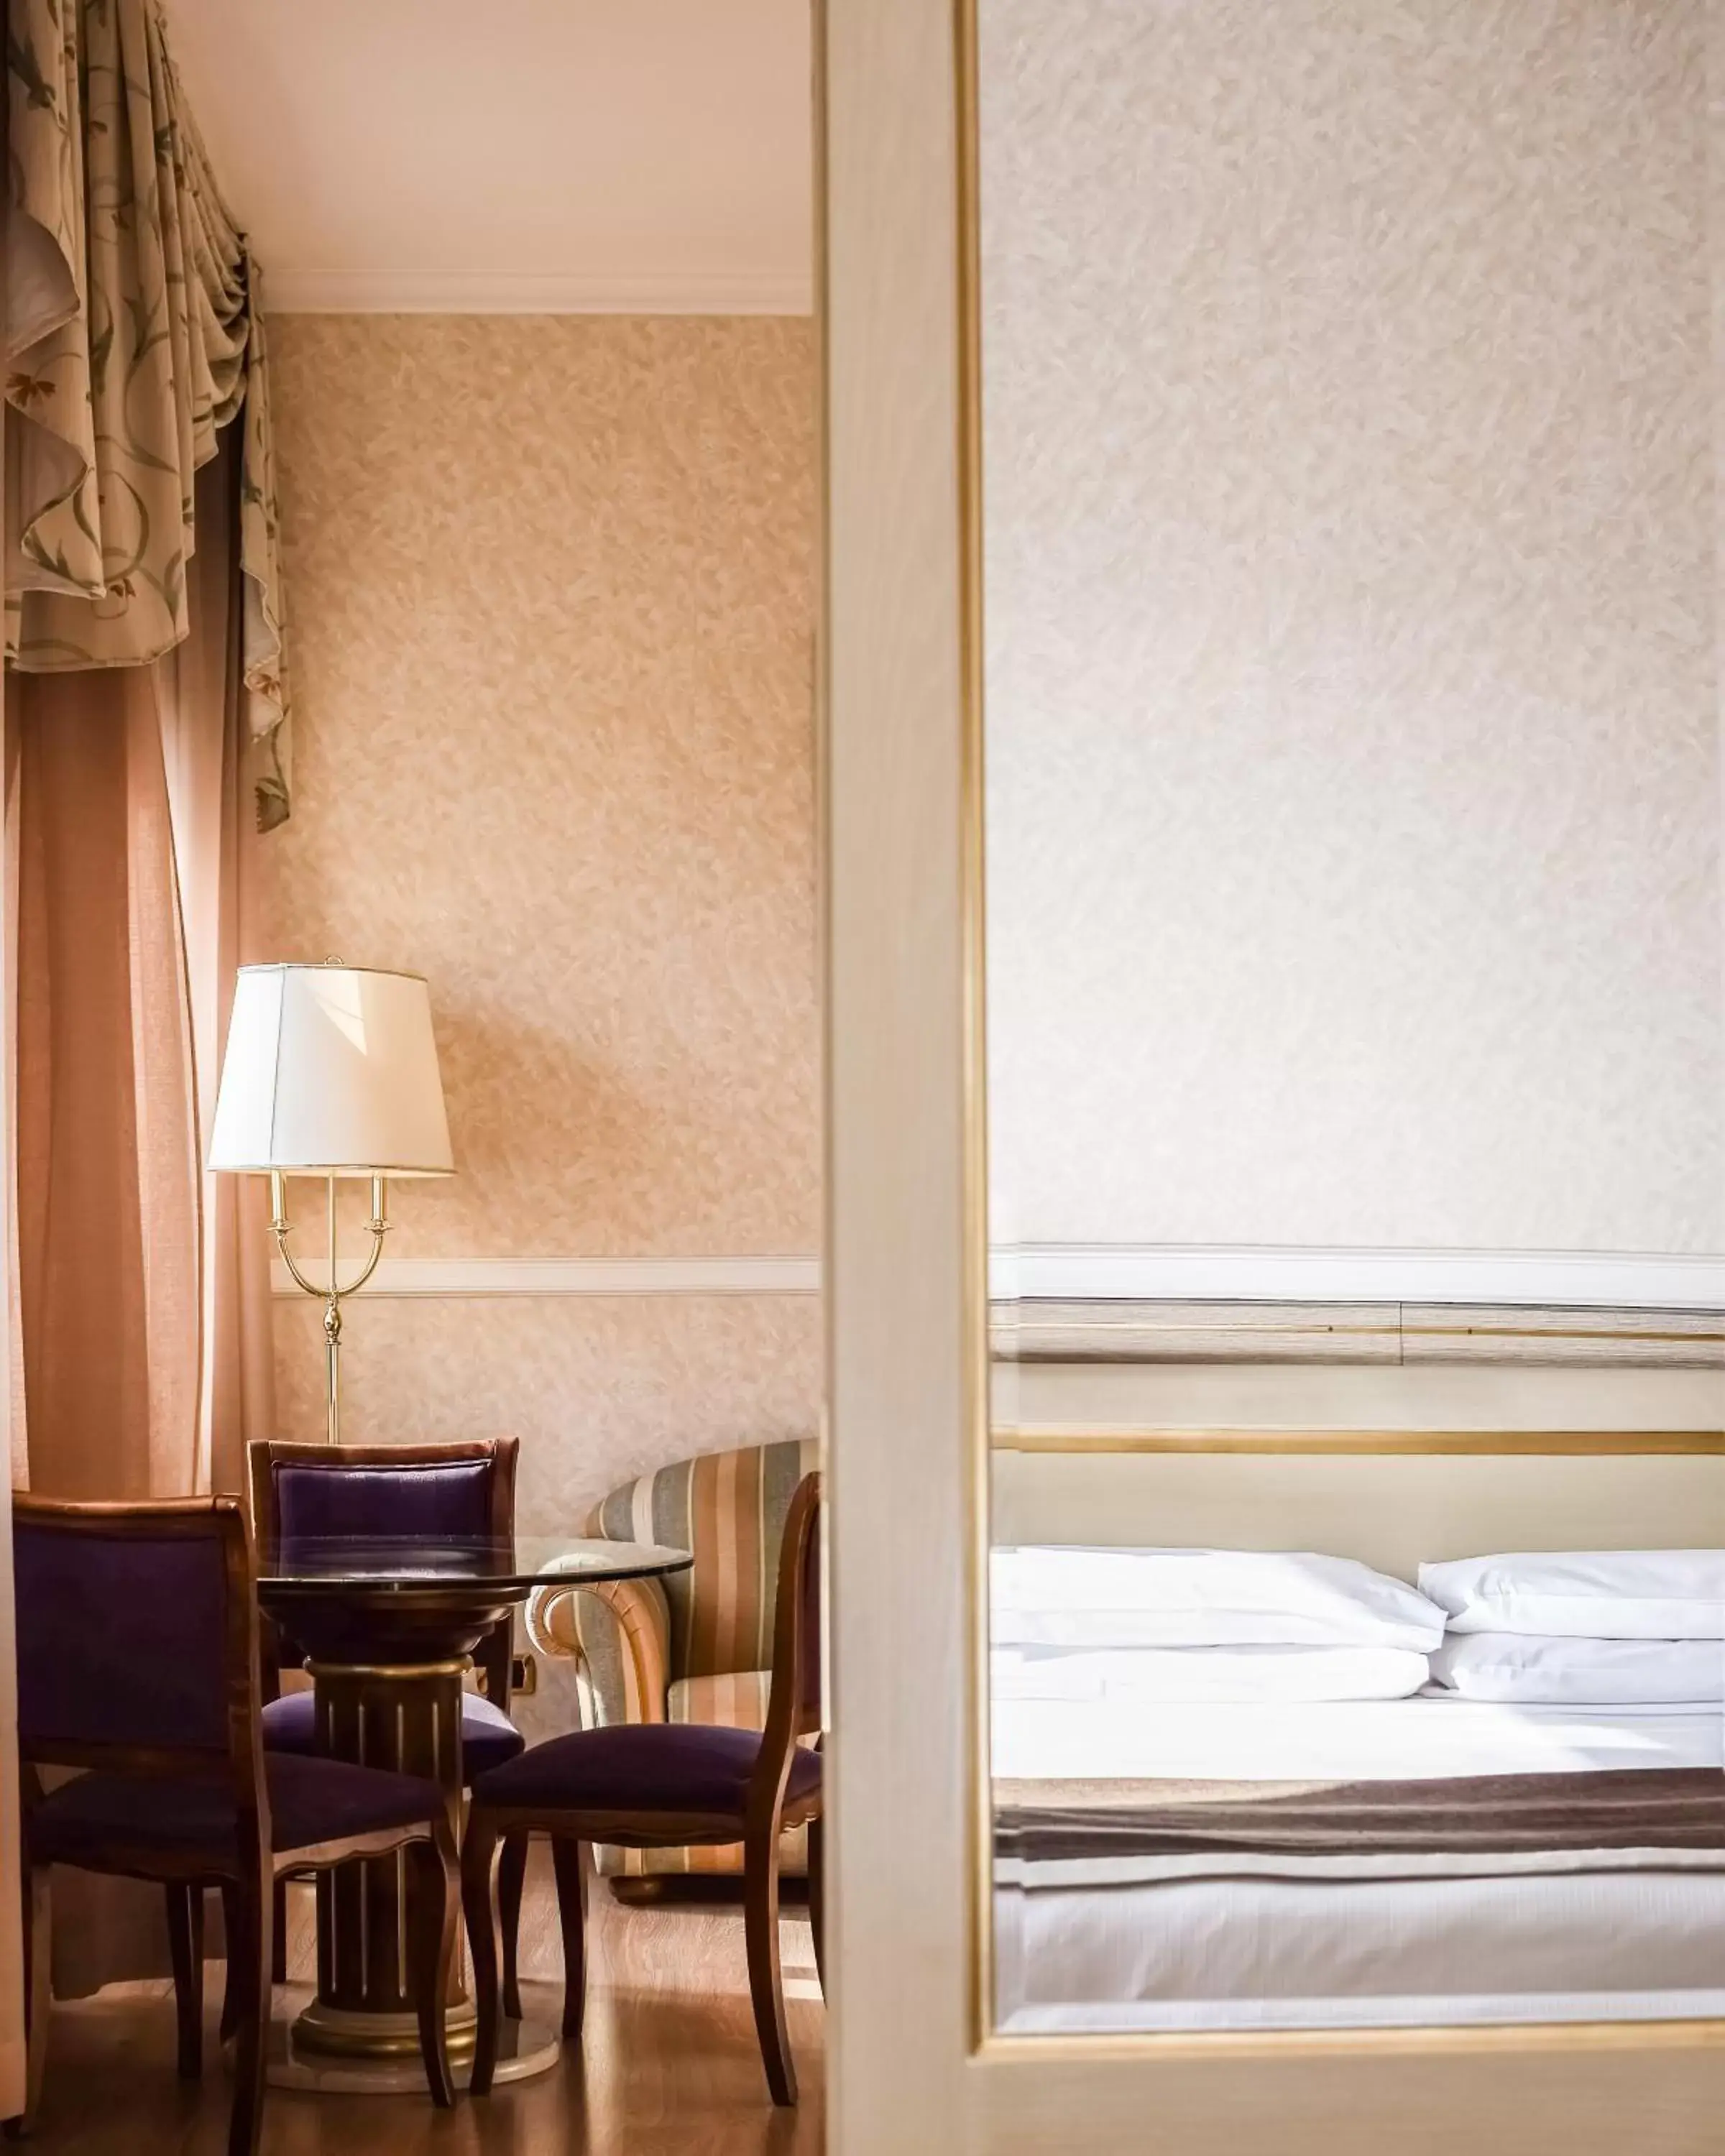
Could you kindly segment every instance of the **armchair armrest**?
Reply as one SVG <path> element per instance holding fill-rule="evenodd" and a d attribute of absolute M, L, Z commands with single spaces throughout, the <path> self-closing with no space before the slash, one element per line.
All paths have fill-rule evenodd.
<path fill-rule="evenodd" d="M 670 1611 L 663 1585 L 655 1579 L 540 1586 L 531 1597 L 526 1614 L 526 1628 L 535 1646 L 547 1656 L 577 1658 L 582 1665 L 597 1725 L 664 1722 L 670 1676 Z"/>

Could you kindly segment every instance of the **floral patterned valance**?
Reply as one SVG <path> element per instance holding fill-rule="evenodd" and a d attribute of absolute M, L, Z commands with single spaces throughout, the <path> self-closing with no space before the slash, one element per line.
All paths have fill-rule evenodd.
<path fill-rule="evenodd" d="M 217 430 L 238 418 L 244 423 L 240 547 L 246 600 L 242 654 L 250 733 L 259 749 L 258 814 L 265 829 L 288 815 L 287 692 L 279 541 L 259 270 L 223 202 L 169 56 L 156 0 L 7 0 L 10 140 L 6 648 L 10 664 L 35 672 L 137 664 L 159 658 L 187 634 L 185 564 L 195 547 L 193 472 L 215 454 Z"/>

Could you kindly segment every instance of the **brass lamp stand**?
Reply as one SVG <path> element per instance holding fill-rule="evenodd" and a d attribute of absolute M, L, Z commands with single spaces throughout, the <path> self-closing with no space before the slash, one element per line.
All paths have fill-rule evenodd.
<path fill-rule="evenodd" d="M 326 1407 L 327 1441 L 332 1445 L 340 1443 L 340 1359 L 342 1301 L 364 1286 L 377 1267 L 389 1224 L 387 1216 L 387 1178 L 375 1173 L 370 1178 L 372 1214 L 367 1227 L 372 1240 L 369 1254 L 357 1276 L 344 1286 L 339 1283 L 337 1248 L 337 1178 L 327 1177 L 327 1286 L 321 1286 L 301 1270 L 288 1244 L 292 1228 L 286 1214 L 286 1175 L 282 1170 L 270 1170 L 271 1209 L 270 1229 L 281 1259 L 295 1284 L 305 1293 L 323 1298 L 326 1371 Z"/>

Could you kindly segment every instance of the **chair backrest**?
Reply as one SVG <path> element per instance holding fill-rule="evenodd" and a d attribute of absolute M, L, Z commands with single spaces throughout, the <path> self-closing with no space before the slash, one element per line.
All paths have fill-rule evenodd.
<path fill-rule="evenodd" d="M 13 1497 L 19 1756 L 26 1763 L 146 1774 L 189 1774 L 229 1782 L 243 1813 L 265 1813 L 259 1727 L 259 1628 L 251 1547 L 239 1500 L 230 1496 L 133 1503 L 64 1503 L 18 1492 Z"/>
<path fill-rule="evenodd" d="M 337 1536 L 423 1538 L 425 1542 L 490 1541 L 513 1546 L 518 1440 L 501 1437 L 424 1445 L 337 1445 L 255 1439 L 248 1448 L 253 1524 L 260 1549 L 289 1552 L 300 1537 Z M 512 1632 L 506 1620 L 475 1650 L 475 1661 L 485 1672 L 487 1694 L 501 1708 L 508 1702 Z M 295 1650 L 271 1627 L 266 1643 L 265 1688 L 272 1696 L 279 1685 L 279 1658 Z"/>
<path fill-rule="evenodd" d="M 778 1568 L 773 1676 L 758 1773 L 783 1774 L 796 1738 L 820 1730 L 822 1718 L 821 1558 L 821 1477 L 814 1472 L 800 1481 L 788 1508 Z"/>
<path fill-rule="evenodd" d="M 735 1449 L 673 1463 L 610 1492 L 585 1523 L 588 1534 L 618 1540 L 651 1542 L 692 1552 L 693 1567 L 662 1582 L 670 1613 L 669 1676 L 672 1681 L 762 1671 L 773 1664 L 778 1554 L 793 1494 L 818 1463 L 818 1441 L 812 1437 Z"/>

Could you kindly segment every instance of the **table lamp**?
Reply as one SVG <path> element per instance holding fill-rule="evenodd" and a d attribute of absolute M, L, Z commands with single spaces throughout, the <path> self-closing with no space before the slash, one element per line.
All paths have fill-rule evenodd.
<path fill-rule="evenodd" d="M 270 1176 L 272 1235 L 295 1284 L 325 1301 L 327 1439 L 339 1442 L 341 1303 L 369 1280 L 379 1260 L 388 1226 L 388 1178 L 449 1175 L 454 1169 L 425 981 L 416 974 L 347 967 L 334 958 L 322 965 L 293 963 L 244 967 L 239 970 L 207 1166 L 213 1171 Z M 327 1182 L 327 1286 L 305 1277 L 290 1248 L 285 1182 L 289 1175 L 316 1175 Z M 370 1250 L 357 1276 L 344 1286 L 338 1279 L 336 1241 L 338 1180 L 364 1178 L 371 1181 Z"/>

